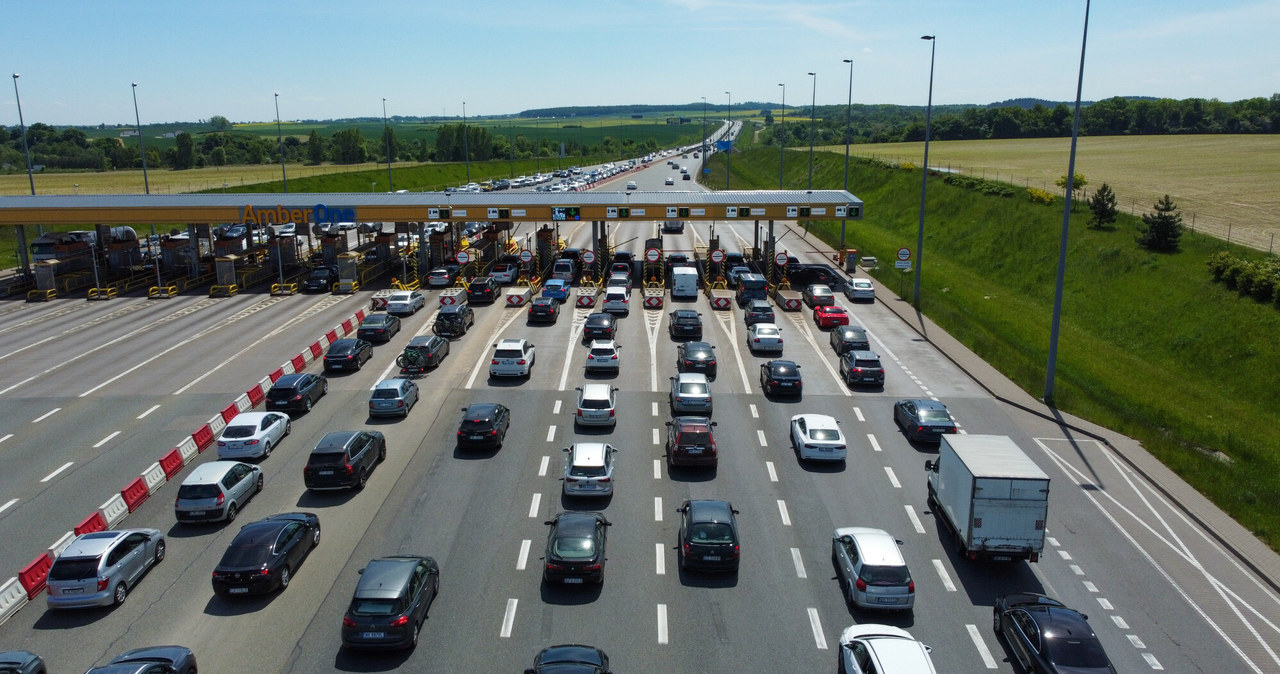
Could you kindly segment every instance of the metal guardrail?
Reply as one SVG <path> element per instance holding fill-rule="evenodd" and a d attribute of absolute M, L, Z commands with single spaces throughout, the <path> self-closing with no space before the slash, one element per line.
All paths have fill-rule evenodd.
<path fill-rule="evenodd" d="M 170 285 L 166 286 L 153 286 L 148 289 L 148 297 L 151 298 L 167 299 L 176 296 L 179 291 L 178 286 L 174 285 Z"/>
<path fill-rule="evenodd" d="M 112 285 L 107 287 L 98 287 L 90 288 L 87 294 L 87 299 L 92 300 L 105 300 L 112 299 L 118 296 L 118 289 Z"/>
<path fill-rule="evenodd" d="M 210 287 L 209 296 L 212 297 L 230 297 L 239 293 L 239 286 L 235 284 L 219 285 L 215 284 Z"/>
<path fill-rule="evenodd" d="M 48 301 L 57 297 L 57 291 L 53 289 L 48 289 L 46 290 L 28 290 L 26 297 L 28 302 L 39 301 Z"/>
<path fill-rule="evenodd" d="M 277 283 L 271 285 L 271 295 L 292 295 L 298 293 L 298 283 Z"/>

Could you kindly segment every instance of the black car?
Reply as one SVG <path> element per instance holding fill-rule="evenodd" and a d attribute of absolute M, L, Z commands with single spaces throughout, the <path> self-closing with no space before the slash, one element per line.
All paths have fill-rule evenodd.
<path fill-rule="evenodd" d="M 465 414 L 457 432 L 457 446 L 464 447 L 497 448 L 502 446 L 510 425 L 510 410 L 503 405 L 494 403 L 476 403 L 460 409 Z"/>
<path fill-rule="evenodd" d="M 687 500 L 677 511 L 681 516 L 678 544 L 678 556 L 681 569 L 695 568 L 736 572 L 739 566 L 740 552 L 740 542 L 735 515 L 739 513 L 727 501 L 711 500 Z"/>
<path fill-rule="evenodd" d="M 957 426 L 943 403 L 928 399 L 902 399 L 894 404 L 894 421 L 903 431 L 909 441 L 939 443 L 943 434 L 957 434 Z"/>
<path fill-rule="evenodd" d="M 884 382 L 884 370 L 877 354 L 871 351 L 855 351 L 851 350 L 844 353 L 841 357 L 839 368 L 840 374 L 848 386 L 863 385 L 882 386 Z"/>
<path fill-rule="evenodd" d="M 865 351 L 870 349 L 870 343 L 865 329 L 857 325 L 846 325 L 844 326 L 835 326 L 829 334 L 829 340 L 834 352 L 839 356 L 849 351 Z"/>
<path fill-rule="evenodd" d="M 288 587 L 291 577 L 320 540 L 321 530 L 317 514 L 306 512 L 294 512 L 274 515 L 244 526 L 229 545 L 212 575 L 213 591 L 219 595 L 261 594 Z"/>
<path fill-rule="evenodd" d="M 331 292 L 339 279 L 339 274 L 337 268 L 332 266 L 322 266 L 312 270 L 302 283 L 302 289 L 306 292 Z"/>
<path fill-rule="evenodd" d="M 672 311 L 670 315 L 669 332 L 672 338 L 687 337 L 699 340 L 702 338 L 703 330 L 701 314 L 693 310 L 682 310 Z"/>
<path fill-rule="evenodd" d="M 433 331 L 435 335 L 450 338 L 462 337 L 475 322 L 474 312 L 469 305 L 464 303 L 443 306 L 439 311 L 433 325 Z"/>
<path fill-rule="evenodd" d="M 617 329 L 617 320 L 613 314 L 600 312 L 587 315 L 583 329 L 583 341 L 587 342 L 598 339 L 611 340 L 615 338 Z"/>
<path fill-rule="evenodd" d="M 484 302 L 491 303 L 497 300 L 500 287 L 497 281 L 489 276 L 473 278 L 467 286 L 467 296 L 468 302 Z"/>
<path fill-rule="evenodd" d="M 542 650 L 535 658 L 533 667 L 524 670 L 524 674 L 610 674 L 608 656 L 600 649 L 594 647 L 576 644 L 564 644 L 549 647 Z"/>
<path fill-rule="evenodd" d="M 767 300 L 759 299 L 751 300 L 744 310 L 744 319 L 745 323 L 748 327 L 756 323 L 775 323 L 775 314 L 772 306 Z"/>
<path fill-rule="evenodd" d="M 272 411 L 303 412 L 310 411 L 313 405 L 327 393 L 328 386 L 327 379 L 322 375 L 306 373 L 296 373 L 280 376 L 267 391 L 265 395 L 265 410 Z"/>
<path fill-rule="evenodd" d="M 373 354 L 372 344 L 364 339 L 354 338 L 336 340 L 331 344 L 324 358 L 324 370 L 327 372 L 335 370 L 360 370 L 365 362 L 372 358 Z"/>
<path fill-rule="evenodd" d="M 538 322 L 547 322 L 554 323 L 557 321 L 560 311 L 560 302 L 552 298 L 544 297 L 536 297 L 530 304 L 527 311 L 527 322 L 531 323 Z"/>
<path fill-rule="evenodd" d="M 372 560 L 358 572 L 361 576 L 342 622 L 342 646 L 349 648 L 374 649 L 416 647 L 418 635 L 431 605 L 438 594 L 440 570 L 436 561 L 431 557 L 411 555 L 398 555 Z"/>
<path fill-rule="evenodd" d="M 760 384 L 764 394 L 786 394 L 798 396 L 802 395 L 802 378 L 799 365 L 789 360 L 770 360 L 761 365 L 760 374 Z"/>
<path fill-rule="evenodd" d="M 175 645 L 166 645 L 140 648 L 129 650 L 115 657 L 106 665 L 89 669 L 85 674 L 196 674 L 198 669 L 196 657 L 189 648 Z M 38 669 L 22 669 L 12 670 L 19 674 L 30 672 L 45 672 L 43 668 Z M 2 666 L 8 663 L 0 662 L 0 672 L 10 672 Z"/>
<path fill-rule="evenodd" d="M 0 674 L 47 674 L 46 662 L 37 654 L 22 650 L 9 650 L 0 652 Z"/>
<path fill-rule="evenodd" d="M 696 341 L 682 343 L 677 346 L 676 366 L 678 372 L 697 372 L 705 374 L 710 381 L 716 378 L 717 364 L 713 346 L 705 342 Z"/>
<path fill-rule="evenodd" d="M 788 271 L 788 281 L 793 288 L 797 288 L 815 284 L 828 286 L 834 291 L 838 292 L 842 290 L 845 282 L 843 277 L 828 265 L 821 265 L 807 264 Z"/>
<path fill-rule="evenodd" d="M 405 375 L 421 374 L 429 368 L 437 367 L 450 352 L 450 341 L 438 335 L 420 336 L 412 338 L 402 355 L 397 358 L 397 363 L 400 367 L 400 374 Z"/>
<path fill-rule="evenodd" d="M 365 317 L 357 331 L 357 338 L 372 342 L 388 342 L 401 328 L 401 320 L 396 316 L 385 313 L 372 313 Z"/>
<path fill-rule="evenodd" d="M 307 489 L 320 490 L 350 488 L 362 489 L 376 466 L 384 460 L 386 455 L 385 435 L 376 431 L 335 431 L 325 435 L 312 451 L 304 470 L 304 484 Z"/>
<path fill-rule="evenodd" d="M 1024 671 L 1048 674 L 1060 673 L 1085 674 L 1115 674 L 1117 670 L 1113 666 L 1087 620 L 1087 616 L 1047 596 L 1033 593 L 1014 593 L 998 597 L 993 609 L 993 628 L 998 639 L 1003 638 L 1012 654 Z"/>
<path fill-rule="evenodd" d="M 550 526 L 546 548 L 543 580 L 549 583 L 580 584 L 586 583 L 603 584 L 608 521 L 601 512 L 564 512 L 544 523 Z"/>

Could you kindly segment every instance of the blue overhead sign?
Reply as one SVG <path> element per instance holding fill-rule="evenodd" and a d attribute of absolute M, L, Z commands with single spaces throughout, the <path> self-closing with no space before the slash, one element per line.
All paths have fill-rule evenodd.
<path fill-rule="evenodd" d="M 716 146 L 718 150 L 725 151 L 729 150 L 732 146 L 732 140 L 716 140 Z"/>

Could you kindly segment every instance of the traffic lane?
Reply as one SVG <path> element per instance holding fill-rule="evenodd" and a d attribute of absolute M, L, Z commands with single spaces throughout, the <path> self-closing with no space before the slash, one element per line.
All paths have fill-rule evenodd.
<path fill-rule="evenodd" d="M 0 362 L 11 359 L 56 340 L 61 335 L 74 333 L 92 324 L 150 310 L 154 312 L 159 310 L 155 303 L 149 303 L 145 298 L 123 298 L 117 302 L 84 302 L 69 299 L 42 303 L 11 303 L 14 310 L 1 313 L 0 338 L 5 343 L 0 354 Z"/>

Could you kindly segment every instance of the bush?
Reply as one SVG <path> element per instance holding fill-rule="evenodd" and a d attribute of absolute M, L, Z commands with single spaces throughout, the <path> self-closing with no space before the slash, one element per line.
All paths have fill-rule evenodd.
<path fill-rule="evenodd" d="M 1233 257 L 1230 263 L 1224 271 L 1222 275 L 1222 281 L 1227 288 L 1234 290 L 1238 289 L 1238 279 L 1247 269 L 1248 263 L 1241 259 Z"/>
<path fill-rule="evenodd" d="M 1223 274 L 1233 259 L 1231 255 L 1226 251 L 1220 251 L 1210 256 L 1206 262 L 1214 281 L 1221 281 Z"/>
<path fill-rule="evenodd" d="M 1027 193 L 1030 200 L 1034 203 L 1041 203 L 1045 205 L 1053 205 L 1056 199 L 1055 195 L 1043 190 L 1036 188 L 1027 188 Z"/>

